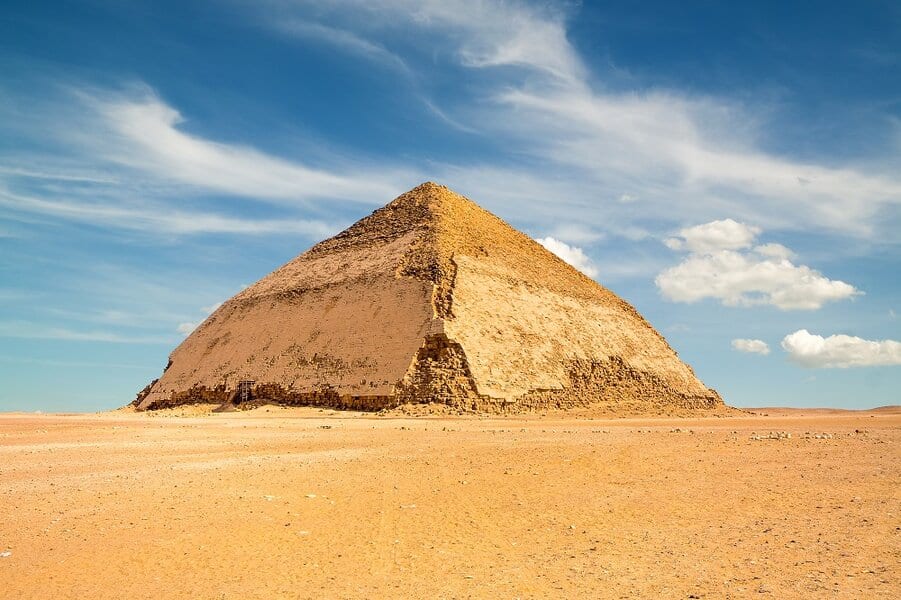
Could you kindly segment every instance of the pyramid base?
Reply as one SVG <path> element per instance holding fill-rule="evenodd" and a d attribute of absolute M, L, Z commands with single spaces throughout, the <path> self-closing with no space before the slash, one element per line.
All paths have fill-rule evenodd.
<path fill-rule="evenodd" d="M 394 395 L 342 395 L 327 386 L 311 391 L 289 390 L 278 384 L 264 383 L 255 385 L 247 402 L 238 402 L 235 391 L 221 385 L 214 388 L 198 386 L 157 399 L 143 406 L 140 410 L 154 410 L 189 404 L 219 404 L 222 411 L 230 407 L 242 409 L 265 404 L 288 406 L 306 406 L 372 412 L 394 409 L 400 406 L 432 405 L 444 406 L 454 413 L 513 414 L 553 410 L 577 410 L 603 406 L 616 412 L 615 406 L 632 407 L 627 412 L 658 412 L 662 414 L 678 411 L 708 411 L 725 407 L 723 401 L 713 389 L 702 395 L 691 395 L 674 390 L 653 374 L 636 370 L 615 356 L 603 361 L 573 360 L 567 363 L 569 385 L 563 388 L 537 390 L 509 399 L 492 397 L 478 393 L 466 370 L 459 365 L 446 369 L 448 358 L 458 357 L 452 344 L 436 337 L 431 344 L 425 343 L 410 377 L 396 386 Z"/>

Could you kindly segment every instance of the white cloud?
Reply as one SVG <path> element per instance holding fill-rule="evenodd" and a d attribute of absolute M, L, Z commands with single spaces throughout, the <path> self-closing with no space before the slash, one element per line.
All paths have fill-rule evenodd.
<path fill-rule="evenodd" d="M 186 336 L 195 330 L 199 323 L 195 322 L 183 322 L 178 324 L 176 330 L 180 333 Z"/>
<path fill-rule="evenodd" d="M 554 226 L 550 233 L 552 237 L 571 243 L 586 243 L 597 242 L 605 237 L 603 233 L 597 230 L 578 223 L 562 223 Z"/>
<path fill-rule="evenodd" d="M 472 127 L 466 125 L 449 115 L 431 100 L 423 95 L 420 99 L 430 112 L 439 118 L 440 120 L 449 125 L 454 129 L 467 133 L 477 135 L 481 133 L 481 132 Z"/>
<path fill-rule="evenodd" d="M 99 116 L 98 127 L 88 141 L 101 158 L 160 178 L 204 189 L 253 198 L 296 202 L 312 198 L 338 198 L 376 203 L 397 193 L 399 174 L 383 167 L 376 171 L 360 167 L 351 175 L 332 170 L 313 167 L 267 154 L 250 146 L 221 143 L 181 131 L 186 120 L 179 111 L 165 103 L 151 90 L 146 87 L 124 95 L 78 92 L 79 98 Z"/>
<path fill-rule="evenodd" d="M 594 278 L 599 274 L 597 269 L 581 248 L 575 246 L 571 246 L 552 237 L 546 237 L 535 240 L 540 244 L 563 260 L 589 277 Z"/>
<path fill-rule="evenodd" d="M 791 360 L 804 367 L 817 368 L 842 368 L 872 366 L 901 365 L 901 342 L 892 340 L 875 341 L 847 335 L 833 335 L 826 337 L 809 333 L 805 328 L 784 337 L 781 343 L 782 348 L 789 354 Z"/>
<path fill-rule="evenodd" d="M 666 245 L 672 249 L 677 250 L 684 248 L 696 253 L 703 253 L 718 250 L 730 250 L 748 248 L 761 230 L 757 227 L 750 226 L 728 219 L 714 221 L 680 230 L 679 237 L 666 240 Z"/>
<path fill-rule="evenodd" d="M 95 225 L 103 225 L 123 229 L 136 230 L 151 234 L 191 234 L 214 233 L 249 234 L 297 233 L 321 239 L 336 232 L 338 227 L 320 221 L 290 218 L 282 219 L 250 219 L 219 214 L 185 211 L 165 206 L 132 205 L 122 200 L 116 204 L 95 202 L 63 200 L 50 200 L 4 191 L 0 185 L 0 205 L 19 210 Z"/>
<path fill-rule="evenodd" d="M 450 38 L 456 46 L 456 55 L 462 64 L 475 68 L 514 66 L 535 70 L 561 81 L 574 81 L 584 76 L 584 67 L 580 58 L 568 42 L 563 13 L 548 5 L 536 6 L 524 3 L 486 2 L 479 0 L 333 0 L 322 4 L 355 16 L 357 25 L 373 29 L 379 26 L 390 33 L 412 25 L 433 34 L 432 42 L 441 37 Z"/>
<path fill-rule="evenodd" d="M 223 302 L 219 302 L 212 305 L 201 307 L 205 314 L 209 315 L 216 311 L 222 306 Z"/>
<path fill-rule="evenodd" d="M 91 361 L 72 361 L 34 358 L 23 356 L 16 356 L 0 355 L 0 362 L 16 364 L 28 364 L 41 365 L 55 367 L 83 367 L 107 369 L 111 368 L 132 369 L 138 369 L 146 371 L 148 367 L 146 364 L 139 364 L 117 363 L 106 361 L 95 362 Z"/>
<path fill-rule="evenodd" d="M 320 24 L 297 19 L 273 19 L 272 25 L 287 34 L 316 41 L 322 41 L 351 53 L 406 73 L 410 70 L 405 62 L 397 55 L 391 52 L 381 45 L 369 41 L 350 31 Z"/>
<path fill-rule="evenodd" d="M 881 213 L 901 204 L 901 179 L 890 172 L 818 165 L 770 155 L 754 146 L 758 134 L 745 124 L 757 121 L 747 110 L 725 99 L 693 98 L 673 92 L 616 93 L 598 92 L 585 81 L 566 88 L 503 89 L 493 96 L 499 110 L 485 109 L 483 127 L 498 129 L 517 141 L 518 146 L 557 168 L 572 168 L 573 176 L 595 190 L 613 191 L 627 187 L 650 212 L 670 218 L 710 218 L 712 212 L 728 212 L 772 227 L 809 229 L 813 227 L 860 236 L 871 235 Z M 605 211 L 618 212 L 608 206 Z"/>
<path fill-rule="evenodd" d="M 731 345 L 735 350 L 746 353 L 752 353 L 764 355 L 768 355 L 770 353 L 770 349 L 767 343 L 758 339 L 742 339 L 740 338 L 731 340 Z"/>
<path fill-rule="evenodd" d="M 369 162 L 335 154 L 321 145 L 305 144 L 303 160 L 281 158 L 243 144 L 224 143 L 187 131 L 188 124 L 177 110 L 163 101 L 146 85 L 134 85 L 113 89 L 90 88 L 80 84 L 55 88 L 34 98 L 24 92 L 14 97 L 16 103 L 33 105 L 33 111 L 20 115 L 0 101 L 0 136 L 26 139 L 43 151 L 0 151 L 0 209 L 8 219 L 39 225 L 51 218 L 109 229 L 125 229 L 145 236 L 169 239 L 175 236 L 207 233 L 246 235 L 293 234 L 318 240 L 335 233 L 343 223 L 325 221 L 351 202 L 379 205 L 425 178 L 412 171 L 393 167 L 380 160 Z M 276 205 L 247 211 L 247 205 L 262 203 Z M 242 196 L 236 201 L 221 199 L 222 194 Z"/>
<path fill-rule="evenodd" d="M 245 144 L 224 143 L 200 134 L 178 111 L 147 89 L 120 94 L 82 92 L 94 116 L 75 111 L 52 130 L 66 132 L 75 123 L 86 123 L 86 151 L 162 183 L 283 203 L 322 198 L 380 203 L 425 179 L 437 179 L 486 203 L 498 213 L 505 206 L 524 223 L 541 223 L 548 213 L 611 232 L 638 231 L 634 199 L 641 198 L 642 215 L 652 215 L 661 227 L 688 219 L 700 222 L 723 214 L 771 228 L 830 231 L 872 239 L 878 227 L 880 241 L 900 242 L 898 228 L 887 227 L 883 214 L 901 204 L 901 178 L 878 162 L 859 160 L 847 167 L 806 162 L 766 153 L 756 141 L 764 136 L 766 106 L 758 114 L 730 99 L 693 96 L 679 91 L 649 88 L 619 92 L 604 84 L 602 71 L 592 74 L 567 36 L 567 16 L 574 5 L 466 0 L 332 0 L 318 3 L 274 0 L 246 4 L 260 22 L 281 34 L 293 26 L 296 34 L 374 60 L 405 65 L 412 75 L 405 84 L 421 95 L 436 64 L 449 58 L 466 67 L 487 72 L 488 77 L 474 77 L 459 98 L 420 99 L 440 121 L 457 130 L 480 133 L 515 150 L 502 167 L 482 160 L 452 164 L 436 156 L 425 165 L 397 166 L 407 159 L 348 162 L 337 154 L 282 158 Z"/>
<path fill-rule="evenodd" d="M 186 336 L 190 334 L 200 325 L 201 321 L 197 321 L 195 322 L 183 322 L 179 323 L 176 329 L 178 332 Z M 218 302 L 210 305 L 201 307 L 201 309 L 206 316 L 210 315 L 222 306 L 223 302 Z"/>
<path fill-rule="evenodd" d="M 665 298 L 673 301 L 691 303 L 707 298 L 717 299 L 727 306 L 773 305 L 782 310 L 815 310 L 828 302 L 850 298 L 863 293 L 845 282 L 830 279 L 808 266 L 794 264 L 788 259 L 792 254 L 788 248 L 778 244 L 765 244 L 748 251 L 760 229 L 727 219 L 681 230 L 681 238 L 670 238 L 664 243 L 672 249 L 687 249 L 691 252 L 682 262 L 658 274 L 655 283 Z"/>
<path fill-rule="evenodd" d="M 304 20 L 319 19 L 392 47 L 402 30 L 404 40 L 427 34 L 424 56 L 430 66 L 448 54 L 468 68 L 497 70 L 496 77 L 473 80 L 474 100 L 461 110 L 466 119 L 459 119 L 451 110 L 434 113 L 456 128 L 474 129 L 517 148 L 524 160 L 503 169 L 504 177 L 484 179 L 485 166 L 444 165 L 442 179 L 457 188 L 479 179 L 480 187 L 466 186 L 469 192 L 485 198 L 516 195 L 517 211 L 538 220 L 549 197 L 554 199 L 559 214 L 579 215 L 588 225 L 616 229 L 634 224 L 634 199 L 641 198 L 644 211 L 665 221 L 706 220 L 724 212 L 772 228 L 829 231 L 868 238 L 880 227 L 882 239 L 898 240 L 898 234 L 879 217 L 901 203 L 901 177 L 885 167 L 884 155 L 871 161 L 857 160 L 855 166 L 828 165 L 767 153 L 757 142 L 764 137 L 769 106 L 751 109 L 729 98 L 700 96 L 657 88 L 618 92 L 604 85 L 603 73 L 591 74 L 567 35 L 567 11 L 573 5 L 487 2 L 479 0 L 333 0 L 312 5 L 299 2 L 278 3 L 278 8 Z M 512 183 L 530 181 L 535 166 L 528 159 L 535 159 L 549 175 L 539 188 Z M 509 67 L 525 68 L 532 72 L 520 78 Z M 554 194 L 545 197 L 543 188 L 550 188 Z"/>
<path fill-rule="evenodd" d="M 61 327 L 55 327 L 21 321 L 11 321 L 7 322 L 0 322 L 0 337 L 28 339 L 46 339 L 50 340 L 118 343 L 135 344 L 172 344 L 172 339 L 166 336 L 148 335 L 124 335 L 120 333 L 100 330 L 82 331 Z"/>
<path fill-rule="evenodd" d="M 759 245 L 754 248 L 754 251 L 758 254 L 771 258 L 788 260 L 794 258 L 794 253 L 786 247 L 777 243 L 766 243 L 768 244 Z"/>
<path fill-rule="evenodd" d="M 69 173 L 45 170 L 41 171 L 18 167 L 12 167 L 0 166 L 0 174 L 31 179 L 39 179 L 80 183 L 100 183 L 111 184 L 120 183 L 117 179 L 110 177 L 97 174 L 83 173 Z"/>

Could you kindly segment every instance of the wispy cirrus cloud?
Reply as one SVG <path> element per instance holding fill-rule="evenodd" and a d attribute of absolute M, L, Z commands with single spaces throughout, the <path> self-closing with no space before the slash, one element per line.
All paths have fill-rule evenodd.
<path fill-rule="evenodd" d="M 285 19 L 277 18 L 271 21 L 271 26 L 281 31 L 287 35 L 317 42 L 323 42 L 336 47 L 351 54 L 408 74 L 411 70 L 400 56 L 388 50 L 384 46 L 370 41 L 348 30 L 294 18 Z"/>
<path fill-rule="evenodd" d="M 502 127 L 535 157 L 572 170 L 587 184 L 604 191 L 605 197 L 638 196 L 642 209 L 676 219 L 709 217 L 713 211 L 752 220 L 770 227 L 796 229 L 813 227 L 855 236 L 871 235 L 882 211 L 901 205 L 901 178 L 886 172 L 869 172 L 851 167 L 833 167 L 772 155 L 756 147 L 754 134 L 744 124 L 758 120 L 745 109 L 724 99 L 694 98 L 673 92 L 601 93 L 584 84 L 561 89 L 503 90 L 494 96 L 499 108 L 506 108 L 507 120 L 493 113 L 492 122 Z M 635 207 L 609 205 L 605 212 L 632 213 Z"/>
<path fill-rule="evenodd" d="M 296 36 L 343 49 L 352 55 L 396 65 L 427 82 L 436 61 L 449 60 L 471 73 L 492 73 L 468 83 L 468 93 L 447 106 L 426 95 L 422 100 L 436 119 L 456 131 L 475 132 L 516 151 L 501 158 L 475 154 L 470 162 L 449 158 L 382 157 L 366 158 L 280 157 L 249 144 L 227 143 L 192 132 L 189 119 L 146 85 L 115 92 L 76 88 L 80 109 L 68 122 L 84 122 L 91 135 L 82 136 L 80 152 L 109 166 L 112 177 L 139 175 L 147 185 L 181 186 L 191 193 L 217 193 L 293 206 L 303 202 L 383 202 L 424 179 L 438 179 L 475 196 L 500 213 L 513 205 L 521 223 L 542 223 L 551 236 L 556 223 L 579 222 L 589 229 L 636 239 L 630 232 L 647 232 L 647 225 L 636 223 L 641 215 L 654 215 L 654 231 L 686 222 L 708 220 L 722 214 L 777 230 L 816 230 L 898 244 L 901 239 L 884 215 L 901 205 L 901 177 L 885 167 L 885 160 L 844 165 L 822 164 L 767 152 L 757 140 L 767 127 L 766 115 L 728 98 L 699 96 L 672 89 L 646 88 L 618 92 L 604 86 L 603 72 L 592 72 L 568 38 L 569 7 L 554 4 L 490 3 L 477 1 L 337 0 L 315 4 L 283 0 L 247 5 L 259 21 L 281 34 L 292 27 Z"/>
<path fill-rule="evenodd" d="M 116 184 L 121 182 L 117 179 L 109 176 L 93 175 L 86 173 L 80 173 L 74 172 L 70 173 L 58 171 L 43 171 L 17 167 L 0 166 L 0 175 L 4 175 L 32 179 L 59 181 L 81 183 Z"/>
<path fill-rule="evenodd" d="M 279 16 L 298 15 L 307 19 L 326 18 L 343 24 L 344 28 L 365 32 L 369 40 L 412 28 L 427 32 L 434 43 L 439 38 L 451 42 L 450 52 L 463 65 L 476 68 L 512 65 L 542 72 L 560 81 L 573 81 L 584 76 L 585 68 L 578 54 L 567 41 L 565 21 L 566 13 L 562 7 L 547 4 L 533 5 L 523 2 L 483 2 L 479 0 L 332 0 L 311 5 L 303 1 L 290 1 L 262 4 L 262 11 Z M 253 9 L 260 10 L 260 4 L 254 4 Z"/>
<path fill-rule="evenodd" d="M 40 339 L 66 341 L 135 344 L 160 344 L 167 345 L 172 343 L 174 338 L 170 336 L 137 334 L 130 334 L 119 331 L 99 330 L 78 330 L 67 327 L 55 327 L 42 324 L 23 321 L 10 321 L 8 322 L 0 322 L 0 337 L 28 339 Z"/>
<path fill-rule="evenodd" d="M 34 113 L 18 118 L 9 106 L 0 106 L 0 116 L 9 117 L 0 128 L 12 136 L 27 135 L 31 144 L 44 147 L 41 151 L 18 152 L 8 149 L 0 155 L 0 202 L 7 210 L 4 217 L 28 223 L 48 218 L 163 237 L 209 233 L 243 235 L 299 234 L 308 239 L 322 239 L 340 229 L 340 223 L 310 217 L 311 213 L 336 215 L 334 207 L 358 203 L 379 204 L 419 180 L 412 170 L 348 158 L 335 159 L 324 166 L 310 166 L 322 157 L 311 157 L 308 161 L 278 157 L 248 145 L 221 142 L 182 130 L 187 120 L 146 85 L 134 84 L 118 89 L 102 89 L 72 84 L 54 89 L 35 105 Z M 234 196 L 239 204 L 218 201 L 221 196 Z M 246 210 L 247 205 L 270 205 L 264 210 Z"/>
<path fill-rule="evenodd" d="M 180 112 L 158 97 L 149 87 L 139 85 L 135 90 L 119 95 L 107 93 L 102 96 L 81 90 L 75 92 L 95 117 L 94 122 L 98 129 L 90 137 L 89 143 L 97 157 L 153 176 L 210 191 L 236 195 L 259 200 L 273 200 L 294 203 L 312 199 L 333 198 L 370 203 L 397 190 L 402 170 L 377 169 L 358 167 L 349 172 L 317 167 L 271 155 L 248 145 L 224 143 L 188 133 L 182 129 L 185 119 Z"/>
<path fill-rule="evenodd" d="M 54 367 L 98 368 L 107 369 L 111 368 L 120 369 L 137 369 L 147 371 L 147 365 L 111 362 L 106 361 L 100 362 L 72 360 L 74 361 L 34 358 L 19 356 L 0 355 L 0 362 L 9 364 L 38 365 Z"/>
<path fill-rule="evenodd" d="M 0 204 L 12 209 L 44 215 L 71 221 L 144 232 L 150 234 L 196 234 L 209 233 L 246 234 L 299 233 L 314 238 L 326 237 L 340 229 L 323 221 L 304 219 L 263 219 L 243 218 L 221 214 L 179 210 L 163 205 L 132 204 L 122 200 L 115 204 L 84 200 L 78 201 L 59 199 L 51 200 L 11 193 L 0 188 Z"/>
<path fill-rule="evenodd" d="M 884 157 L 846 165 L 821 163 L 768 152 L 759 142 L 768 126 L 767 107 L 757 110 L 726 97 L 703 96 L 674 89 L 646 88 L 622 91 L 606 88 L 602 72 L 592 72 L 568 38 L 567 7 L 553 4 L 491 3 L 469 0 L 439 2 L 335 0 L 317 4 L 315 12 L 304 2 L 278 2 L 279 10 L 340 25 L 387 47 L 399 28 L 429 35 L 429 51 L 440 52 L 473 71 L 490 69 L 507 76 L 479 80 L 478 94 L 460 112 L 442 108 L 439 118 L 482 132 L 517 149 L 519 164 L 437 165 L 448 181 L 478 181 L 482 196 L 510 195 L 510 182 L 528 181 L 538 165 L 546 177 L 542 187 L 516 186 L 519 212 L 538 218 L 543 203 L 554 202 L 562 219 L 578 213 L 582 221 L 616 230 L 629 226 L 640 212 L 673 223 L 705 220 L 724 213 L 774 229 L 821 230 L 844 236 L 868 237 L 879 229 L 879 239 L 889 243 L 901 242 L 897 232 L 884 224 L 884 214 L 901 206 L 901 177 L 885 166 Z M 486 180 L 478 174 L 487 170 L 503 171 L 503 177 Z"/>

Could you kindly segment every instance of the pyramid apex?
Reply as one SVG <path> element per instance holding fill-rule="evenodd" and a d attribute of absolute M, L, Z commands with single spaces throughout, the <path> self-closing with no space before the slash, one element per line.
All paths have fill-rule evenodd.
<path fill-rule="evenodd" d="M 449 202 L 457 202 L 466 201 L 465 197 L 455 192 L 447 186 L 431 181 L 427 181 L 402 194 L 389 204 L 394 206 L 412 204 L 433 206 L 437 204 L 445 204 Z"/>
<path fill-rule="evenodd" d="M 422 190 L 436 188 L 450 189 L 445 186 L 436 182 L 430 180 L 425 182 L 413 189 L 424 189 Z"/>

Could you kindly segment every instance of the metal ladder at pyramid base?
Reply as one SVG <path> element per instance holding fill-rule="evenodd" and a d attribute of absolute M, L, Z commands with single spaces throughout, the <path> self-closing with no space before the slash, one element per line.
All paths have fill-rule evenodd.
<path fill-rule="evenodd" d="M 235 410 L 237 406 L 248 403 L 253 397 L 253 387 L 256 383 L 255 380 L 241 380 L 238 384 L 237 389 L 230 395 L 228 399 L 215 409 L 213 412 L 231 412 Z"/>

